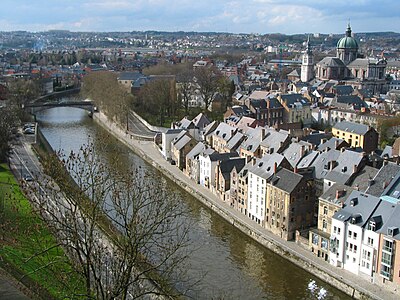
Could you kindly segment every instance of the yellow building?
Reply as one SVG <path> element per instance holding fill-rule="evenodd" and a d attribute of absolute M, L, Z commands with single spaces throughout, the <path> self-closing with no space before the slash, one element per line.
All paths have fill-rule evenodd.
<path fill-rule="evenodd" d="M 375 129 L 369 126 L 362 124 L 354 123 L 346 121 L 342 121 L 337 123 L 332 129 L 332 133 L 334 137 L 340 138 L 346 141 L 350 146 L 355 148 L 360 147 L 366 152 L 369 153 L 376 150 L 378 145 L 378 139 L 379 135 Z"/>

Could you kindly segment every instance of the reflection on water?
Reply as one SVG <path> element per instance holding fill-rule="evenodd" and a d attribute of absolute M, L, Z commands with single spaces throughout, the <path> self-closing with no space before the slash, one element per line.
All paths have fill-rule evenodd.
<path fill-rule="evenodd" d="M 182 201 L 183 205 L 187 205 L 191 211 L 191 220 L 194 225 L 190 231 L 190 237 L 194 251 L 189 258 L 189 267 L 186 274 L 188 282 L 177 283 L 177 289 L 188 290 L 187 296 L 196 299 L 351 299 L 339 290 L 335 289 L 255 242 L 204 206 L 191 196 L 180 190 L 169 180 L 164 179 L 168 189 L 175 190 Z M 155 180 L 161 180 L 159 173 L 117 141 L 89 118 L 86 111 L 73 108 L 54 108 L 37 114 L 37 118 L 44 134 L 54 149 L 62 149 L 67 153 L 72 150 L 78 151 L 81 145 L 91 141 L 102 148 L 103 157 L 106 162 L 111 162 L 117 157 L 123 167 L 140 166 L 149 170 L 153 175 Z M 193 287 L 188 285 L 199 280 L 201 281 Z"/>

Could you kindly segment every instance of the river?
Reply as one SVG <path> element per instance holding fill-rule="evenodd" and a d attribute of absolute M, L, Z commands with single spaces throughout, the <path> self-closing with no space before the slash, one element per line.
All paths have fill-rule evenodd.
<path fill-rule="evenodd" d="M 198 299 L 350 299 L 350 297 L 269 250 L 264 248 L 228 223 L 222 218 L 202 205 L 189 194 L 179 191 L 178 196 L 182 198 L 182 202 L 189 206 L 192 212 L 190 217 L 195 225 L 190 228 L 191 247 L 196 250 L 190 255 L 189 260 L 188 282 L 200 281 L 188 294 L 191 298 Z M 86 111 L 74 108 L 54 108 L 38 113 L 37 118 L 44 135 L 55 150 L 63 149 L 66 153 L 72 150 L 78 151 L 82 144 L 87 144 L 92 138 L 104 134 L 104 130 L 88 117 Z M 140 165 L 154 174 L 155 170 L 144 161 L 115 139 L 110 137 L 108 141 L 112 147 L 112 155 L 116 155 L 136 166 Z M 185 282 L 177 284 L 178 289 L 188 290 Z M 169 188 L 178 189 L 172 182 L 168 182 Z"/>

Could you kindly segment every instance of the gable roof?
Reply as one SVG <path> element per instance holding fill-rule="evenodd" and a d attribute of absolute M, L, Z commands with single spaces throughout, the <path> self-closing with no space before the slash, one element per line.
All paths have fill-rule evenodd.
<path fill-rule="evenodd" d="M 291 107 L 306 106 L 310 106 L 311 104 L 307 98 L 306 98 L 301 94 L 283 94 L 280 96 L 283 102 L 285 102 L 286 106 Z"/>
<path fill-rule="evenodd" d="M 192 121 L 195 126 L 196 127 L 202 129 L 206 127 L 206 126 L 210 124 L 210 121 L 205 114 L 201 113 L 197 115 Z"/>
<path fill-rule="evenodd" d="M 238 129 L 223 122 L 219 124 L 213 133 L 213 135 L 217 136 L 223 139 L 223 140 L 228 141 L 236 132 L 237 130 Z"/>
<path fill-rule="evenodd" d="M 268 179 L 268 182 L 274 186 L 286 192 L 291 193 L 292 193 L 301 181 L 303 178 L 303 176 L 299 174 L 295 173 L 284 168 L 280 168 L 279 170 Z"/>
<path fill-rule="evenodd" d="M 193 159 L 195 158 L 206 149 L 206 145 L 204 143 L 200 142 L 199 141 L 193 148 L 186 156 L 187 159 Z"/>
<path fill-rule="evenodd" d="M 284 130 L 280 130 L 278 131 L 272 128 L 267 128 L 266 136 L 260 144 L 263 147 L 268 148 L 274 152 L 281 151 L 283 150 L 282 145 L 289 141 L 290 137 L 289 132 Z"/>
<path fill-rule="evenodd" d="M 353 190 L 349 196 L 346 200 L 343 208 L 335 213 L 332 218 L 343 222 L 350 221 L 353 225 L 357 225 L 361 227 L 364 227 L 372 214 L 380 202 L 380 199 L 371 195 L 366 194 Z"/>
<path fill-rule="evenodd" d="M 400 171 L 400 166 L 394 163 L 390 162 L 386 163 L 388 164 L 382 166 L 376 175 L 373 179 L 370 186 L 367 188 L 366 192 L 370 194 L 378 197 L 381 196 L 385 189 L 396 176 Z"/>
<path fill-rule="evenodd" d="M 333 90 L 338 96 L 349 95 L 351 95 L 354 91 L 352 86 L 348 85 L 338 85 L 334 87 Z"/>
<path fill-rule="evenodd" d="M 325 179 L 335 182 L 344 184 L 348 183 L 349 179 L 356 173 L 353 171 L 357 172 L 361 163 L 364 158 L 363 155 L 354 151 L 347 150 L 340 152 L 339 156 L 336 162 L 336 166 L 326 175 Z M 357 166 L 357 170 L 354 170 L 354 165 Z"/>
<path fill-rule="evenodd" d="M 336 123 L 332 128 L 351 133 L 359 134 L 360 135 L 365 135 L 370 129 L 370 127 L 366 125 L 362 124 L 345 121 L 343 121 Z"/>
<path fill-rule="evenodd" d="M 393 235 L 389 235 L 397 240 L 400 240 L 400 217 L 399 219 L 400 213 L 400 205 L 399 202 L 396 206 L 392 204 L 391 208 L 393 209 L 391 216 L 388 219 L 383 225 L 381 229 L 377 231 L 377 232 L 382 234 L 388 236 L 389 230 L 393 231 Z"/>
<path fill-rule="evenodd" d="M 228 179 L 229 179 L 231 171 L 232 171 L 235 167 L 238 172 L 245 166 L 246 162 L 245 163 L 245 158 L 234 157 L 226 160 L 221 161 L 220 166 L 219 164 L 220 171 L 222 174 L 225 180 Z"/>
<path fill-rule="evenodd" d="M 256 175 L 262 178 L 267 179 L 273 174 L 274 170 L 275 163 L 276 163 L 278 168 L 284 160 L 285 159 L 283 155 L 276 153 L 272 153 L 274 154 L 266 154 L 261 158 L 253 158 L 253 161 L 248 164 L 248 172 Z"/>

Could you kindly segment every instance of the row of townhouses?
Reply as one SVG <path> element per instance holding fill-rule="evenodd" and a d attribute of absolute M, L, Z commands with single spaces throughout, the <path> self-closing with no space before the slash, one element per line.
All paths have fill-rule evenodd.
<path fill-rule="evenodd" d="M 378 133 L 371 126 L 345 121 L 337 122 L 330 133 L 308 130 L 286 130 L 260 125 L 255 118 L 233 114 L 222 122 L 210 122 L 203 113 L 191 120 L 184 118 L 162 134 L 161 151 L 165 158 L 184 172 L 191 180 L 209 189 L 222 201 L 254 221 L 255 225 L 268 229 L 279 238 L 296 241 L 330 264 L 346 269 L 376 282 L 394 284 L 400 284 L 400 247 L 396 246 L 400 238 L 400 210 L 398 202 L 400 198 L 400 167 L 392 161 L 397 159 L 377 149 Z"/>

